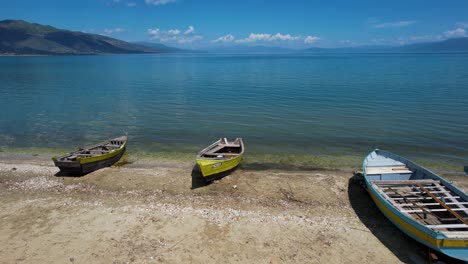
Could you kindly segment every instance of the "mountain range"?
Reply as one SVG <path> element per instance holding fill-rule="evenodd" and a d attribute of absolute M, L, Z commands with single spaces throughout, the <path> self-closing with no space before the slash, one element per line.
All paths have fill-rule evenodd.
<path fill-rule="evenodd" d="M 152 53 L 157 51 L 152 49 L 101 35 L 58 29 L 54 27 L 31 23 L 21 20 L 4 20 L 0 22 L 0 54 L 10 54 L 19 55 L 23 54 L 42 55 L 77 55 L 100 54 L 131 53 Z"/>
<path fill-rule="evenodd" d="M 436 42 L 428 42 L 412 44 L 400 46 L 360 46 L 356 47 L 334 48 L 310 48 L 303 51 L 310 53 L 468 53 L 468 37 L 463 37 L 459 38 L 447 39 L 442 41 Z"/>
<path fill-rule="evenodd" d="M 142 41 L 131 43 L 101 35 L 60 29 L 50 26 L 31 23 L 21 20 L 4 20 L 0 22 L 0 54 L 15 55 L 83 55 L 106 54 L 159 53 L 176 53 L 201 52 L 170 47 L 162 44 Z M 463 37 L 434 42 L 420 43 L 401 46 L 367 46 L 340 48 L 319 48 L 315 47 L 303 50 L 295 50 L 279 47 L 254 46 L 236 45 L 238 46 L 215 47 L 207 50 L 208 52 L 225 53 L 335 53 L 435 53 L 468 52 L 468 37 Z"/>

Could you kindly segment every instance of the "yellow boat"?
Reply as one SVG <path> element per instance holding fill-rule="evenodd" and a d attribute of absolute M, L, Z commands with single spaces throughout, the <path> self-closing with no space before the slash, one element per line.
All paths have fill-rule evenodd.
<path fill-rule="evenodd" d="M 241 162 L 244 152 L 244 145 L 242 139 L 238 137 L 235 141 L 229 142 L 225 137 L 220 139 L 201 151 L 197 155 L 196 160 L 199 167 L 202 175 L 206 180 L 210 180 L 214 179 L 218 177 L 220 173 L 228 171 L 234 168 Z"/>
<path fill-rule="evenodd" d="M 90 146 L 62 156 L 56 157 L 51 157 L 57 167 L 59 167 L 60 171 L 64 173 L 82 175 L 106 167 L 110 166 L 117 162 L 123 155 L 126 149 L 127 139 L 127 135 L 118 137 L 96 145 Z"/>

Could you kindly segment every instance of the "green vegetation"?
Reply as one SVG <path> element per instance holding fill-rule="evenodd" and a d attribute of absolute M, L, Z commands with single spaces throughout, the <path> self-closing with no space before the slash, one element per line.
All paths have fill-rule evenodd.
<path fill-rule="evenodd" d="M 276 170 L 297 171 L 304 170 L 308 171 L 321 170 L 361 170 L 364 156 L 342 155 L 319 155 L 297 154 L 282 154 L 260 153 L 245 153 L 244 160 L 241 164 L 241 167 L 246 170 Z M 128 163 L 132 163 L 137 160 L 173 162 L 194 163 L 196 154 L 199 150 L 195 146 L 191 146 L 174 151 L 174 146 L 170 147 L 160 145 L 157 151 L 151 151 L 130 147 L 124 155 L 121 161 L 116 165 L 122 166 Z M 0 147 L 0 155 L 7 156 L 12 156 L 33 157 L 38 156 L 42 158 L 48 158 L 68 153 L 75 149 L 45 148 L 39 148 L 35 147 L 29 148 L 20 148 Z M 439 160 L 417 160 L 412 160 L 420 165 L 438 173 L 445 172 L 463 172 L 463 165 Z"/>
<path fill-rule="evenodd" d="M 155 49 L 134 44 L 100 35 L 58 29 L 51 26 L 47 26 L 28 22 L 20 20 L 4 20 L 0 22 L 0 54 L 5 54 L 20 55 L 24 54 L 31 55 L 79 55 L 102 54 L 127 53 L 154 53 L 161 52 Z"/>

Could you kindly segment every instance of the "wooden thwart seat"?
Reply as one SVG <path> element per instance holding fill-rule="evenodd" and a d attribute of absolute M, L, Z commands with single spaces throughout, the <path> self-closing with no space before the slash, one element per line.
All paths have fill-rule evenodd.
<path fill-rule="evenodd" d="M 366 170 L 366 174 L 370 175 L 375 174 L 382 174 L 407 173 L 414 173 L 405 166 L 383 166 L 381 167 L 367 167 Z"/>
<path fill-rule="evenodd" d="M 208 156 L 206 155 L 211 156 L 226 155 L 231 155 L 236 156 L 240 154 L 238 153 L 213 153 L 209 152 L 208 154 L 208 152 L 203 155 Z"/>
<path fill-rule="evenodd" d="M 215 153 L 218 151 L 226 147 L 238 148 L 242 147 L 240 145 L 236 144 L 221 144 L 206 152 L 205 155 L 218 155 L 227 154 L 225 153 Z M 234 153 L 226 153 L 229 154 L 236 154 Z"/>
<path fill-rule="evenodd" d="M 423 184 L 433 184 L 440 183 L 440 181 L 438 181 L 431 179 L 425 179 L 423 180 L 397 180 L 393 181 L 389 180 L 377 181 L 372 181 L 372 184 L 374 184 L 379 187 L 381 186 L 385 186 L 386 187 L 390 185 L 399 186 L 407 186 L 416 185 L 416 183 Z"/>

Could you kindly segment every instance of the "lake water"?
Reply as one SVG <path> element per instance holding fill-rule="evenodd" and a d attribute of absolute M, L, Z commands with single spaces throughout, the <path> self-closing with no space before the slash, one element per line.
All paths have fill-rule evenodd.
<path fill-rule="evenodd" d="M 173 54 L 162 55 L 65 56 L 61 57 L 0 57 L 0 146 L 11 148 L 60 148 L 69 150 L 126 132 L 130 135 L 130 150 L 193 152 L 223 136 L 231 138 L 243 137 L 248 152 L 257 153 L 328 155 L 363 155 L 378 147 L 412 158 L 448 161 L 461 165 L 468 164 L 468 54 L 366 54 L 332 55 L 257 55 Z"/>

